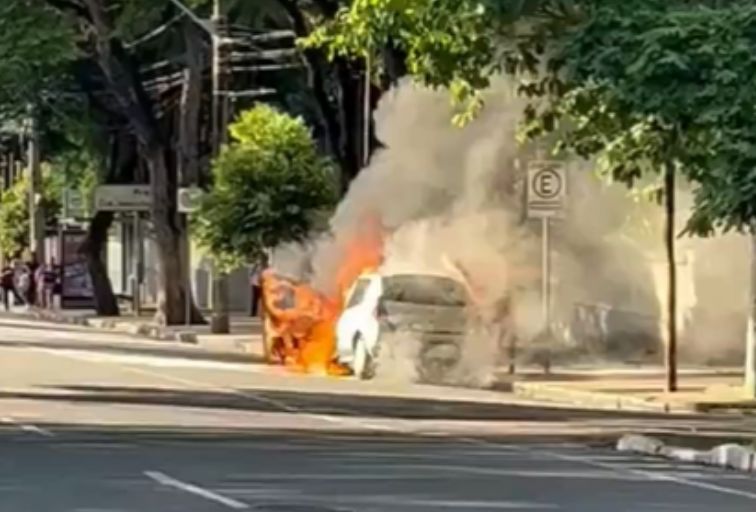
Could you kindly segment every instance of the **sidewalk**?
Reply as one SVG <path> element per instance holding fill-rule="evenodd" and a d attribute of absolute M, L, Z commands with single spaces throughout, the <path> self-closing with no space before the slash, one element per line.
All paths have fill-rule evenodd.
<path fill-rule="evenodd" d="M 231 313 L 231 334 L 218 335 L 210 333 L 209 325 L 176 326 L 162 327 L 155 323 L 152 315 L 135 316 L 127 314 L 119 317 L 97 317 L 93 311 L 71 310 L 48 310 L 20 308 L 5 314 L 17 318 L 32 319 L 46 322 L 80 326 L 102 331 L 120 333 L 155 341 L 164 341 L 192 345 L 199 345 L 215 352 L 227 352 L 260 355 L 262 326 L 260 320 L 246 315 Z"/>
<path fill-rule="evenodd" d="M 756 413 L 756 401 L 746 397 L 743 387 L 743 373 L 741 368 L 693 368 L 681 370 L 678 377 L 679 391 L 671 394 L 664 393 L 665 375 L 661 369 L 643 368 L 634 370 L 574 371 L 557 371 L 550 375 L 520 375 L 512 384 L 513 393 L 523 398 L 560 403 L 583 407 L 614 410 L 684 413 L 699 412 L 727 412 Z"/>

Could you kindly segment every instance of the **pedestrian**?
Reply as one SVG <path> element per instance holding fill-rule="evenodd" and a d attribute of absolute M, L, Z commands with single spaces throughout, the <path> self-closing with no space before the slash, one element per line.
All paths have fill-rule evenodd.
<path fill-rule="evenodd" d="M 22 263 L 17 266 L 15 273 L 15 288 L 18 292 L 18 296 L 22 299 L 22 304 L 29 307 L 33 304 L 31 292 L 32 286 L 32 278 L 31 271 L 27 265 Z"/>
<path fill-rule="evenodd" d="M 56 259 L 53 257 L 50 262 L 48 278 L 53 280 L 52 282 L 50 300 L 51 308 L 56 308 L 60 301 L 60 297 L 62 294 L 62 281 L 61 268 L 57 263 Z"/>
<path fill-rule="evenodd" d="M 250 316 L 255 317 L 259 316 L 262 291 L 261 276 L 263 269 L 261 264 L 257 264 L 253 266 L 250 275 L 250 289 L 251 293 L 250 312 Z"/>
<path fill-rule="evenodd" d="M 0 275 L 0 286 L 2 289 L 3 301 L 5 312 L 10 311 L 10 303 L 11 297 L 15 295 L 14 276 L 13 268 L 9 265 L 7 265 L 2 268 L 2 272 Z M 16 302 L 14 299 L 14 305 Z"/>
<path fill-rule="evenodd" d="M 45 301 L 44 288 L 44 283 L 45 265 L 41 264 L 35 268 L 33 276 L 34 294 L 34 303 L 38 308 L 43 309 L 46 307 Z"/>
<path fill-rule="evenodd" d="M 39 273 L 40 277 L 37 281 L 38 285 L 38 302 L 41 308 L 52 309 L 54 305 L 54 291 L 57 280 L 57 276 L 54 267 L 54 262 L 40 266 L 41 271 Z"/>
<path fill-rule="evenodd" d="M 34 307 L 37 303 L 37 286 L 38 270 L 40 266 L 36 259 L 36 256 L 32 256 L 30 260 L 25 265 L 28 278 L 28 285 L 24 297 L 28 307 Z"/>

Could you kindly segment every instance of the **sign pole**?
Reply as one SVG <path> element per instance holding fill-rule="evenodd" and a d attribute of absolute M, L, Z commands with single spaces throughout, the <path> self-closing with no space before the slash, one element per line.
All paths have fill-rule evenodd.
<path fill-rule="evenodd" d="M 185 239 L 185 263 L 186 267 L 185 271 L 186 281 L 186 289 L 184 294 L 185 310 L 185 323 L 188 327 L 192 325 L 191 310 L 191 299 L 192 295 L 191 290 L 192 281 L 191 276 L 191 248 L 190 227 L 189 214 L 184 215 L 185 221 L 185 230 L 186 234 Z"/>
<path fill-rule="evenodd" d="M 565 207 L 566 199 L 566 173 L 564 167 L 560 162 L 550 161 L 534 161 L 529 163 L 528 176 L 528 217 L 541 220 L 542 255 L 541 268 L 541 294 L 543 327 L 542 334 L 550 345 L 552 336 L 551 278 L 552 270 L 550 230 L 550 218 L 555 217 L 560 217 Z M 547 359 L 545 368 L 548 373 L 550 365 L 550 355 L 547 348 Z"/>
<path fill-rule="evenodd" d="M 551 309 L 550 305 L 551 299 L 550 281 L 551 277 L 550 238 L 550 221 L 548 217 L 541 218 L 542 234 L 542 306 L 543 324 L 545 329 L 549 331 L 551 324 Z"/>
<path fill-rule="evenodd" d="M 134 235 L 133 248 L 134 252 L 133 256 L 134 260 L 134 274 L 133 297 L 134 306 L 133 307 L 135 316 L 137 317 L 141 316 L 141 305 L 142 261 L 142 236 L 141 221 L 139 212 L 134 212 Z"/>

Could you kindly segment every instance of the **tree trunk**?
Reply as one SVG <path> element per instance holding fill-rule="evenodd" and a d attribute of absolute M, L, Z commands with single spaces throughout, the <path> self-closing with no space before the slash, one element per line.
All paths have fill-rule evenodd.
<path fill-rule="evenodd" d="M 87 234 L 87 238 L 80 250 L 86 257 L 89 271 L 93 286 L 96 315 L 101 316 L 119 316 L 120 312 L 117 300 L 112 287 L 103 258 L 108 231 L 112 223 L 113 217 L 112 212 L 98 212 L 91 221 Z"/>
<path fill-rule="evenodd" d="M 667 319 L 666 332 L 665 363 L 666 369 L 666 392 L 673 392 L 677 391 L 677 303 L 677 277 L 675 235 L 675 163 L 668 163 L 665 168 L 664 183 L 665 213 L 665 231 L 664 235 L 668 270 L 668 282 L 666 312 Z"/>
<path fill-rule="evenodd" d="M 751 399 L 756 399 L 756 224 L 751 227 L 751 245 L 750 288 L 749 312 L 746 339 L 745 386 L 746 390 L 746 396 Z"/>
<path fill-rule="evenodd" d="M 83 0 L 82 7 L 86 7 L 87 34 L 94 57 L 103 74 L 107 86 L 124 117 L 128 122 L 138 141 L 142 157 L 149 167 L 152 198 L 151 213 L 156 235 L 158 258 L 158 309 L 155 320 L 161 325 L 175 325 L 185 323 L 187 286 L 182 277 L 183 261 L 181 245 L 181 229 L 176 211 L 176 193 L 177 181 L 170 171 L 168 148 L 155 112 L 154 104 L 144 88 L 136 62 L 117 37 L 105 0 Z M 201 321 L 201 316 L 190 297 L 192 320 Z"/>
<path fill-rule="evenodd" d="M 185 252 L 182 247 L 181 230 L 178 225 L 176 211 L 175 183 L 172 188 L 169 178 L 166 158 L 161 146 L 146 151 L 151 177 L 151 191 L 153 195 L 151 211 L 151 216 L 155 231 L 158 257 L 158 307 L 155 319 L 159 325 L 178 325 L 186 323 L 186 309 L 187 293 L 192 293 L 187 288 L 183 271 L 186 267 Z M 190 303 L 191 324 L 204 324 L 204 319 L 194 303 L 193 298 L 189 297 Z"/>

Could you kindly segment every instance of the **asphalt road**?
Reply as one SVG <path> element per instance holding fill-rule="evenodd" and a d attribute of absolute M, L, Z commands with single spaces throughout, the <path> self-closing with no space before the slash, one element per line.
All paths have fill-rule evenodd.
<path fill-rule="evenodd" d="M 675 511 L 756 511 L 756 479 L 743 474 L 623 455 L 613 452 L 603 441 L 626 431 L 641 431 L 753 433 L 753 420 L 618 414 L 557 409 L 520 401 L 498 393 L 290 375 L 241 360 L 73 329 L 0 321 L 0 512 L 183 512 L 237 510 L 294 512 L 559 510 L 576 512 Z"/>

